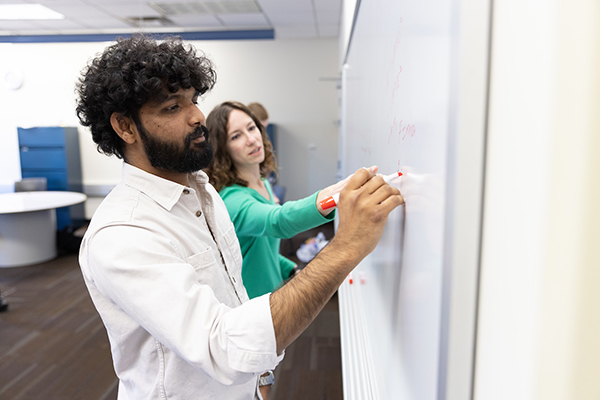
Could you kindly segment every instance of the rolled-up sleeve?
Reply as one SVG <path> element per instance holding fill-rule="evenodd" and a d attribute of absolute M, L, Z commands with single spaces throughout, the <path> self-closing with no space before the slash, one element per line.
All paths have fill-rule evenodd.
<path fill-rule="evenodd" d="M 265 295 L 255 298 L 232 310 L 226 315 L 225 329 L 226 337 L 229 342 L 228 351 L 229 365 L 236 370 L 253 373 L 259 371 L 264 371 L 271 369 L 281 361 L 283 355 L 276 355 L 276 342 L 273 327 L 269 301 L 270 293 Z M 255 327 L 253 334 L 248 336 L 247 329 L 242 328 L 248 326 Z"/>

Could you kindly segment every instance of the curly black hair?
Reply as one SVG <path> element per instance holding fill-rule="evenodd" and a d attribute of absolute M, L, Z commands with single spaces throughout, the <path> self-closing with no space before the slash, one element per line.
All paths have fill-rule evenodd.
<path fill-rule="evenodd" d="M 76 85 L 77 103 L 76 113 L 82 125 L 89 127 L 99 152 L 124 158 L 123 140 L 113 130 L 110 119 L 114 111 L 139 122 L 139 109 L 150 100 L 162 94 L 165 89 L 172 93 L 192 87 L 201 95 L 211 90 L 216 81 L 216 72 L 213 64 L 205 55 L 197 55 L 194 47 L 185 45 L 180 37 L 167 37 L 160 41 L 137 33 L 129 38 L 118 38 L 117 43 L 108 47 L 85 67 Z"/>

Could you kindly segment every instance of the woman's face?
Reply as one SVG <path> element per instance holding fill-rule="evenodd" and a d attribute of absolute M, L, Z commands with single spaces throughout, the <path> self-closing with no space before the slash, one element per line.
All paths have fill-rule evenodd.
<path fill-rule="evenodd" d="M 260 130 L 249 115 L 242 111 L 233 108 L 229 116 L 227 130 L 227 143 L 226 148 L 237 169 L 253 165 L 258 165 L 264 160 L 265 156 L 261 134 Z"/>

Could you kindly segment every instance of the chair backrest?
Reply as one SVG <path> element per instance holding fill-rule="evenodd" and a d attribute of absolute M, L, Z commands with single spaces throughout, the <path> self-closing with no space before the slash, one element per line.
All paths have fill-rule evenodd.
<path fill-rule="evenodd" d="M 44 177 L 40 177 L 38 178 L 25 178 L 20 181 L 15 182 L 14 187 L 14 192 L 35 191 L 43 191 L 47 190 L 47 179 Z"/>

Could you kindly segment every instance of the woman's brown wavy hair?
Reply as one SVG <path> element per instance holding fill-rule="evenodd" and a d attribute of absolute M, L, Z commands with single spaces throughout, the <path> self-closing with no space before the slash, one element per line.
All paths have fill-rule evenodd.
<path fill-rule="evenodd" d="M 260 173 L 263 178 L 267 177 L 271 172 L 277 173 L 277 161 L 273 152 L 273 148 L 264 128 L 258 119 L 244 104 L 233 101 L 227 101 L 217 106 L 211 111 L 206 120 L 206 125 L 209 132 L 208 139 L 214 150 L 213 162 L 203 170 L 209 177 L 210 183 L 214 186 L 217 191 L 221 191 L 224 187 L 236 184 L 247 187 L 248 182 L 238 177 L 231 157 L 227 151 L 226 145 L 229 115 L 235 109 L 240 110 L 250 116 L 261 133 L 265 155 L 264 161 L 260 164 Z"/>

